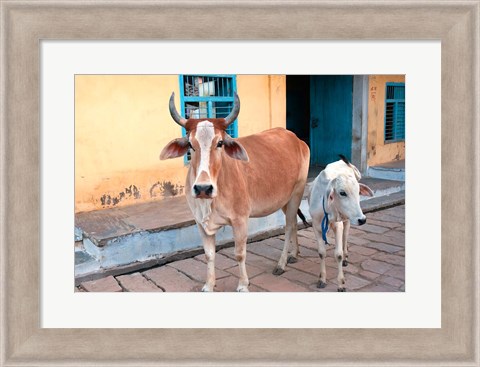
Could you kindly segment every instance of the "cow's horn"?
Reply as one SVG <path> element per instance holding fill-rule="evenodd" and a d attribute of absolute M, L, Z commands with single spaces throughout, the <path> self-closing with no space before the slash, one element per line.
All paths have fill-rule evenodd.
<path fill-rule="evenodd" d="M 238 115 L 240 110 L 240 101 L 238 96 L 236 92 L 234 92 L 234 104 L 233 108 L 231 112 L 225 119 L 225 127 L 227 127 L 232 123 L 234 122 Z"/>
<path fill-rule="evenodd" d="M 185 124 L 187 120 L 185 119 L 177 112 L 174 101 L 174 97 L 175 95 L 173 91 L 169 101 L 169 108 L 171 116 L 176 123 L 183 127 L 185 127 Z"/>

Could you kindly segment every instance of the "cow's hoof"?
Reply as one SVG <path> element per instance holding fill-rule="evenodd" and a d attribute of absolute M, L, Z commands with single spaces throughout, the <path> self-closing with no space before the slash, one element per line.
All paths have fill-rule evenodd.
<path fill-rule="evenodd" d="M 210 285 L 205 284 L 202 288 L 201 291 L 204 292 L 212 292 L 214 291 L 214 287 L 208 286 Z"/>
<path fill-rule="evenodd" d="M 276 276 L 282 275 L 285 271 L 279 267 L 277 267 L 273 270 L 272 274 L 273 272 L 273 275 L 278 275 Z"/>
<path fill-rule="evenodd" d="M 236 290 L 238 292 L 249 292 L 248 287 L 249 286 L 238 286 Z"/>
<path fill-rule="evenodd" d="M 299 262 L 297 261 L 299 260 L 295 257 L 291 255 L 287 258 L 287 263 L 291 264 Z"/>
<path fill-rule="evenodd" d="M 348 260 L 345 259 L 345 261 L 344 259 L 342 263 L 343 267 L 347 267 L 349 263 Z"/>
<path fill-rule="evenodd" d="M 317 287 L 318 288 L 324 288 L 326 287 L 326 283 L 320 280 L 319 282 L 318 280 Z"/>
<path fill-rule="evenodd" d="M 346 292 L 346 288 L 339 288 L 338 287 L 337 292 Z"/>

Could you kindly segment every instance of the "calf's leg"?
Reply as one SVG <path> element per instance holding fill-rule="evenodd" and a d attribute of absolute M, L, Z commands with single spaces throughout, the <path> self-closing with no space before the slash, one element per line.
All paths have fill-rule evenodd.
<path fill-rule="evenodd" d="M 334 222 L 335 236 L 335 258 L 337 262 L 338 270 L 338 277 L 337 275 L 338 286 L 337 291 L 342 292 L 346 292 L 345 283 L 345 279 L 343 271 L 343 231 L 344 227 L 343 222 Z"/>
<path fill-rule="evenodd" d="M 326 257 L 326 249 L 325 244 L 322 237 L 321 226 L 321 222 L 324 217 L 312 216 L 312 227 L 317 241 L 318 247 L 318 251 L 320 259 L 320 271 L 319 280 L 317 284 L 317 288 L 325 288 L 326 284 L 326 265 L 325 261 Z"/>
<path fill-rule="evenodd" d="M 348 266 L 349 262 L 348 261 L 348 242 L 350 225 L 350 221 L 344 221 L 343 224 L 343 260 L 342 264 L 344 267 Z"/>

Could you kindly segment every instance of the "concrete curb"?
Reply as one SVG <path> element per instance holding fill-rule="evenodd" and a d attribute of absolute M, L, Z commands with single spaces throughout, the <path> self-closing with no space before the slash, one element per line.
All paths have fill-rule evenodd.
<path fill-rule="evenodd" d="M 366 213 L 372 212 L 380 210 L 399 205 L 405 204 L 405 191 L 399 191 L 401 192 L 396 192 L 389 195 L 379 197 L 375 197 L 365 201 L 361 201 L 361 207 L 363 212 Z"/>

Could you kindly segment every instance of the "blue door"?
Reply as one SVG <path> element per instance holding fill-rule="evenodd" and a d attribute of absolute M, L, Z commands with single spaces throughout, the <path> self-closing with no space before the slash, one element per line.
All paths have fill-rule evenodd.
<path fill-rule="evenodd" d="M 353 75 L 345 76 L 332 75 L 330 76 L 310 76 L 310 136 L 311 164 L 314 165 L 324 166 L 339 159 L 338 154 L 342 154 L 351 160 L 352 140 Z"/>

